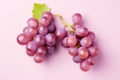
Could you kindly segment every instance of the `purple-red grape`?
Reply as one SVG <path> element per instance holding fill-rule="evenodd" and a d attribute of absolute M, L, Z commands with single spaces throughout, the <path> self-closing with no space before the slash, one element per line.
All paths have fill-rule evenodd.
<path fill-rule="evenodd" d="M 92 41 L 91 38 L 87 37 L 85 37 L 81 39 L 80 43 L 82 47 L 90 47 L 92 45 Z"/>
<path fill-rule="evenodd" d="M 70 47 L 68 50 L 68 51 L 71 56 L 75 56 L 78 55 L 78 48 L 76 47 Z"/>
<path fill-rule="evenodd" d="M 88 33 L 88 29 L 85 27 L 76 27 L 76 34 L 79 36 L 83 37 L 87 35 Z"/>
<path fill-rule="evenodd" d="M 34 37 L 34 42 L 37 44 L 35 45 L 42 46 L 45 44 L 45 37 L 42 35 L 39 34 Z"/>
<path fill-rule="evenodd" d="M 72 17 L 72 22 L 75 24 L 81 24 L 82 20 L 82 18 L 81 14 L 77 13 L 75 13 Z"/>
<path fill-rule="evenodd" d="M 40 20 L 40 24 L 41 24 L 47 27 L 52 21 L 53 20 L 53 16 L 52 13 L 48 12 L 47 12 L 43 13 L 43 14 Z"/>
<path fill-rule="evenodd" d="M 89 64 L 94 65 L 96 63 L 95 58 L 96 57 L 91 57 L 91 56 L 86 59 L 86 60 Z"/>
<path fill-rule="evenodd" d="M 80 63 L 80 68 L 82 71 L 86 71 L 85 72 L 89 70 L 91 66 L 87 61 L 82 61 L 84 62 Z"/>
<path fill-rule="evenodd" d="M 56 44 L 56 38 L 55 34 L 50 33 L 45 36 L 46 44 L 51 46 Z"/>
<path fill-rule="evenodd" d="M 95 40 L 95 34 L 93 32 L 89 31 L 87 37 L 89 37 L 93 40 Z"/>
<path fill-rule="evenodd" d="M 77 42 L 77 38 L 73 35 L 69 35 L 71 36 L 68 36 L 67 40 L 67 44 L 69 47 L 73 47 L 76 46 Z"/>
<path fill-rule="evenodd" d="M 47 51 L 46 47 L 42 46 L 38 47 L 38 48 L 36 52 L 36 54 L 42 55 L 46 55 Z"/>
<path fill-rule="evenodd" d="M 45 60 L 45 56 L 43 55 L 35 54 L 34 56 L 34 60 L 36 63 L 40 63 L 44 61 Z"/>
<path fill-rule="evenodd" d="M 34 18 L 30 18 L 27 22 L 28 26 L 37 28 L 39 25 L 39 24 L 38 20 Z"/>
<path fill-rule="evenodd" d="M 55 53 L 55 46 L 46 46 L 47 50 L 47 54 L 50 55 Z"/>
<path fill-rule="evenodd" d="M 67 44 L 67 38 L 69 37 L 65 37 L 61 42 L 61 44 L 64 48 L 68 48 L 69 46 Z"/>
<path fill-rule="evenodd" d="M 37 34 L 38 31 L 37 30 L 35 27 L 25 27 L 23 31 L 23 32 L 26 36 L 33 37 Z"/>
<path fill-rule="evenodd" d="M 80 55 L 75 55 L 77 56 L 73 56 L 73 61 L 76 63 L 80 63 L 84 60 L 78 56 Z"/>
<path fill-rule="evenodd" d="M 17 42 L 22 45 L 25 45 L 32 39 L 24 34 L 19 34 L 17 37 Z"/>
<path fill-rule="evenodd" d="M 88 48 L 90 55 L 94 57 L 95 56 L 99 54 L 99 49 L 97 47 L 93 46 L 92 46 Z"/>
<path fill-rule="evenodd" d="M 35 52 L 29 51 L 30 50 L 26 50 L 27 55 L 30 56 L 34 56 Z"/>
<path fill-rule="evenodd" d="M 50 33 L 54 33 L 56 29 L 56 27 L 54 21 L 52 21 L 50 25 L 48 27 L 48 32 Z"/>
<path fill-rule="evenodd" d="M 57 39 L 62 40 L 67 34 L 66 30 L 64 29 L 66 28 L 57 28 L 55 33 L 57 38 Z"/>
<path fill-rule="evenodd" d="M 79 54 L 80 58 L 85 59 L 89 56 L 89 52 L 87 48 L 81 47 L 78 49 L 78 56 Z"/>
<path fill-rule="evenodd" d="M 26 49 L 29 51 L 33 52 L 37 52 L 36 51 L 38 47 L 34 41 L 32 41 L 28 42 L 28 44 L 26 45 Z"/>
<path fill-rule="evenodd" d="M 42 35 L 46 35 L 48 32 L 48 27 L 47 27 L 40 25 L 38 28 L 38 33 Z"/>

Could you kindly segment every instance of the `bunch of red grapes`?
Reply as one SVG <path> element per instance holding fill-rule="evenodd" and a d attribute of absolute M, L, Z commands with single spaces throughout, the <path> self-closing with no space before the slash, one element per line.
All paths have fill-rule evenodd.
<path fill-rule="evenodd" d="M 29 56 L 33 56 L 35 62 L 40 63 L 44 61 L 47 56 L 48 55 L 53 54 L 55 53 L 56 45 L 59 41 L 63 47 L 68 48 L 68 51 L 71 56 L 73 56 L 73 60 L 75 63 L 79 63 L 80 65 L 81 70 L 86 71 L 87 71 L 90 69 L 91 65 L 94 65 L 95 63 L 95 59 L 96 57 L 99 53 L 99 51 L 96 45 L 95 44 L 95 34 L 87 29 L 87 28 L 82 25 L 82 16 L 78 13 L 74 14 L 72 17 L 73 24 L 69 30 L 65 28 L 68 26 L 62 27 L 57 27 L 57 25 L 55 25 L 55 21 L 54 16 L 51 12 L 44 12 L 40 20 L 38 20 L 34 18 L 30 18 L 27 22 L 27 27 L 24 28 L 22 33 L 17 37 L 17 42 L 22 45 L 26 45 L 26 52 Z"/>

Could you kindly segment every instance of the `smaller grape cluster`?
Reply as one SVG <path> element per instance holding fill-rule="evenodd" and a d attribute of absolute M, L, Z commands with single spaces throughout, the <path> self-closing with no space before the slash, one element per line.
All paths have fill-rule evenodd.
<path fill-rule="evenodd" d="M 92 31 L 88 31 L 88 29 L 87 28 L 83 26 L 82 22 L 82 18 L 81 14 L 77 13 L 73 15 L 72 18 L 73 25 L 72 26 L 72 30 L 69 31 L 67 35 L 62 41 L 61 43 L 63 47 L 68 48 L 68 51 L 71 56 L 73 56 L 73 61 L 76 63 L 80 63 L 80 66 L 81 70 L 86 71 L 88 71 L 90 69 L 91 65 L 94 65 L 95 63 L 95 59 L 96 57 L 99 53 L 99 51 L 96 45 L 95 44 L 95 35 Z"/>
<path fill-rule="evenodd" d="M 46 56 L 50 54 L 53 54 L 56 48 L 55 45 L 56 47 L 56 35 L 54 33 L 56 29 L 54 22 L 54 20 L 53 16 L 51 12 L 45 12 L 42 16 L 39 22 L 38 20 L 34 18 L 30 18 L 27 22 L 27 28 L 26 26 L 23 30 L 23 34 L 22 32 L 19 36 L 18 34 L 17 41 L 18 43 L 22 45 L 26 45 L 26 53 L 30 56 L 34 56 L 34 61 L 38 63 L 40 63 L 44 61 Z"/>

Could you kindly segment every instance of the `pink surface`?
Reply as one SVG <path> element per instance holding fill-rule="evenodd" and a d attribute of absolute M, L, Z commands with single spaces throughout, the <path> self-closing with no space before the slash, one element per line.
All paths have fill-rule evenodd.
<path fill-rule="evenodd" d="M 0 80 L 120 80 L 120 0 L 0 0 L 0 53 Z M 36 64 L 31 57 L 28 57 L 25 53 L 25 47 L 18 45 L 16 41 L 16 37 L 20 32 L 21 34 L 22 30 L 26 25 L 26 23 L 27 19 L 31 17 L 31 10 L 34 2 L 46 3 L 50 7 L 52 8 L 52 12 L 61 14 L 64 18 L 66 21 L 71 22 L 71 18 L 72 14 L 76 12 L 80 12 L 83 16 L 84 17 L 85 25 L 91 30 L 95 32 L 97 36 L 97 40 L 101 53 L 96 65 L 92 67 L 90 71 L 86 72 L 82 72 L 79 68 L 79 67 L 80 66 L 73 62 L 71 57 L 68 53 L 66 49 L 60 47 L 57 53 L 46 60 L 44 63 L 40 64 Z"/>

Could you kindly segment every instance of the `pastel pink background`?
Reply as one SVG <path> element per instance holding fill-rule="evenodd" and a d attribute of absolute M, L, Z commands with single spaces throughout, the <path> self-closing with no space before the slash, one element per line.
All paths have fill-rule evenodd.
<path fill-rule="evenodd" d="M 0 80 L 120 80 L 120 0 L 0 0 Z M 22 30 L 26 25 L 26 23 L 27 19 L 31 17 L 31 12 L 33 5 L 34 2 L 45 3 L 50 7 L 52 8 L 52 12 L 55 13 L 61 14 L 67 22 L 71 23 L 71 16 L 76 12 L 78 12 L 82 14 L 85 22 L 85 25 L 91 30 L 95 32 L 97 36 L 97 40 L 101 53 L 96 65 L 92 67 L 90 71 L 86 72 L 82 72 L 79 68 L 79 65 L 78 65 L 72 61 L 72 57 L 68 54 L 67 50 L 61 47 L 59 48 L 58 53 L 57 53 L 49 58 L 44 62 L 41 64 L 36 64 L 31 57 L 27 56 L 25 52 L 25 47 L 21 46 L 17 44 L 16 39 L 17 35 L 22 32 Z"/>

